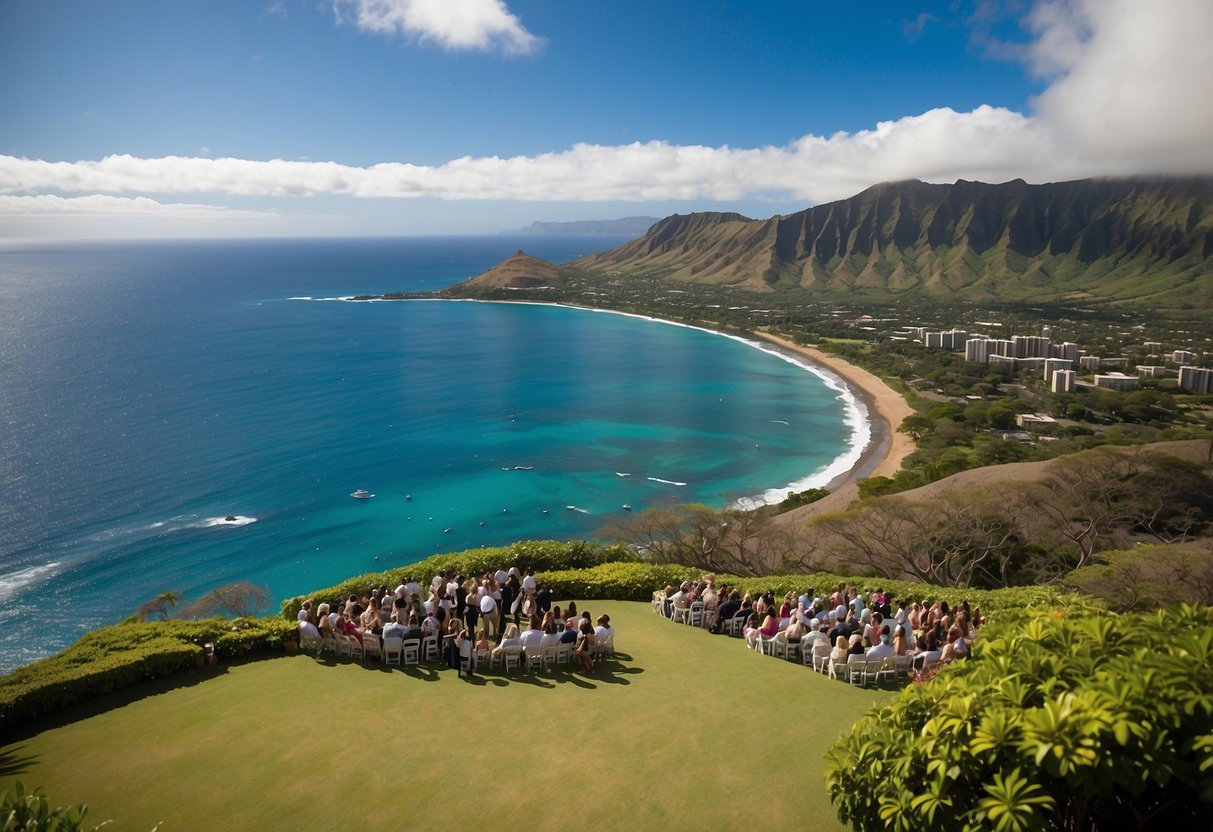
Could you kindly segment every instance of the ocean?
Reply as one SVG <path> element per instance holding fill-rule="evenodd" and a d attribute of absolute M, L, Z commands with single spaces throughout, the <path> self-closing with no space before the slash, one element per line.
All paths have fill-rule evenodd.
<path fill-rule="evenodd" d="M 560 262 L 620 244 L 623 238 L 501 235 L 496 237 L 2 244 L 0 250 L 0 673 L 61 649 L 90 629 L 118 621 L 165 589 L 193 600 L 215 586 L 246 579 L 269 588 L 275 601 L 367 571 L 408 563 L 433 554 L 527 539 L 586 539 L 622 512 L 687 501 L 724 506 L 742 499 L 778 500 L 790 486 L 820 485 L 852 464 L 867 433 L 863 415 L 844 388 L 783 357 L 725 336 L 636 317 L 554 306 L 443 301 L 347 302 L 352 295 L 441 289 L 484 270 L 519 249 Z M 373 499 L 350 498 L 357 488 L 372 492 Z"/>

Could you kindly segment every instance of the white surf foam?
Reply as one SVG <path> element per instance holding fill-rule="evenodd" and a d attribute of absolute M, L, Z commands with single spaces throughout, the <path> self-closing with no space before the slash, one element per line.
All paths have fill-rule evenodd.
<path fill-rule="evenodd" d="M 0 575 L 0 603 L 15 597 L 24 590 L 57 574 L 60 564 L 59 562 L 52 562 L 47 564 L 31 567 Z"/>
<path fill-rule="evenodd" d="M 655 477 L 646 477 L 649 481 L 681 487 L 687 486 L 686 482 L 668 480 Z"/>

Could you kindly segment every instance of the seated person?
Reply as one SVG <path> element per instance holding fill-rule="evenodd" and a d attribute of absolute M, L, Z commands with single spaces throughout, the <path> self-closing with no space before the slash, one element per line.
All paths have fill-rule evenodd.
<path fill-rule="evenodd" d="M 540 622 L 536 616 L 532 616 L 530 625 L 527 630 L 523 632 L 520 638 L 520 642 L 525 652 L 529 654 L 534 651 L 542 649 L 543 630 L 540 627 Z"/>
<path fill-rule="evenodd" d="M 741 609 L 741 598 L 740 593 L 735 590 L 730 593 L 727 600 L 723 601 L 718 608 L 718 619 L 716 625 L 713 629 L 714 632 L 720 632 L 723 624 L 733 618 Z"/>
<path fill-rule="evenodd" d="M 614 631 L 610 624 L 610 620 L 609 615 L 604 613 L 597 620 L 595 630 L 595 636 L 598 643 L 601 644 L 605 643 L 607 639 L 613 636 Z"/>
<path fill-rule="evenodd" d="M 891 636 L 885 633 L 880 636 L 879 641 L 867 651 L 866 656 L 871 659 L 891 658 L 894 654 Z"/>
<path fill-rule="evenodd" d="M 418 622 L 417 615 L 410 613 L 406 627 L 402 637 L 406 639 L 415 639 L 419 640 L 423 638 L 423 632 Z"/>
<path fill-rule="evenodd" d="M 511 623 L 506 627 L 500 643 L 492 652 L 493 657 L 499 657 L 507 654 L 516 655 L 520 654 L 523 648 L 517 625 Z"/>

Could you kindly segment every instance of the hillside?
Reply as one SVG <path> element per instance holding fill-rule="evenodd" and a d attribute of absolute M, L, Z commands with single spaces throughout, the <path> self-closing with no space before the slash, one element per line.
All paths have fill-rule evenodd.
<path fill-rule="evenodd" d="M 551 284 L 558 279 L 558 269 L 554 264 L 528 254 L 520 250 L 513 255 L 491 269 L 475 277 L 466 284 L 488 289 L 500 288 L 513 289 L 539 289 Z"/>
<path fill-rule="evenodd" d="M 734 213 L 703 213 L 671 216 L 654 225 L 646 235 L 608 252 L 587 256 L 570 265 L 585 270 L 736 286 L 766 292 L 800 289 L 830 297 L 893 292 L 979 300 L 1043 300 L 1131 301 L 1178 307 L 1208 296 L 1213 284 L 1213 179 L 1209 178 L 1094 179 L 1032 186 L 1020 180 L 995 185 L 962 181 L 947 186 L 908 181 L 876 185 L 853 197 L 784 216 L 755 221 Z"/>

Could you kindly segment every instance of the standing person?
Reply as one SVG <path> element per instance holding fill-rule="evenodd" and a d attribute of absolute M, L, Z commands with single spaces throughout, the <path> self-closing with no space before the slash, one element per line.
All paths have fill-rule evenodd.
<path fill-rule="evenodd" d="M 551 590 L 546 586 L 537 590 L 536 597 L 536 605 L 537 611 L 541 616 L 552 610 Z"/>
<path fill-rule="evenodd" d="M 486 631 L 491 635 L 496 634 L 500 629 L 498 623 L 497 608 L 497 604 L 492 592 L 487 592 L 480 598 L 480 614 L 483 625 Z"/>
<path fill-rule="evenodd" d="M 514 624 L 519 626 L 520 622 L 518 607 L 520 602 L 520 585 L 516 575 L 510 574 L 507 579 L 501 586 L 500 615 L 503 622 L 512 614 Z"/>

